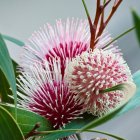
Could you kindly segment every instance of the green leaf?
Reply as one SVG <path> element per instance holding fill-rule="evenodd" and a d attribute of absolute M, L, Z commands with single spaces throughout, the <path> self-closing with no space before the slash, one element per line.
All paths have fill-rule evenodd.
<path fill-rule="evenodd" d="M 11 59 L 10 60 L 10 56 L 6 45 L 1 35 L 0 36 L 0 68 L 3 73 L 5 76 L 10 86 L 14 96 L 14 102 L 16 107 L 17 103 L 17 98 L 16 89 L 17 91 L 16 86 L 16 82 L 15 78 L 14 71 Z M 7 92 L 4 93 L 7 94 Z"/>
<path fill-rule="evenodd" d="M 107 44 L 104 48 L 108 47 L 110 45 L 114 42 L 127 34 L 135 29 L 137 27 L 132 27 L 130 28 L 124 32 L 120 34 Z"/>
<path fill-rule="evenodd" d="M 3 39 L 7 40 L 19 46 L 24 46 L 25 45 L 24 42 L 21 41 L 17 39 L 6 35 L 2 35 Z"/>
<path fill-rule="evenodd" d="M 18 125 L 14 119 L 11 115 L 7 110 L 0 106 L 0 140 L 23 140 L 23 135 Z"/>
<path fill-rule="evenodd" d="M 9 83 L 8 82 L 5 76 L 1 70 L 0 71 L 0 96 L 3 102 L 12 103 L 13 105 L 14 101 L 14 100 L 8 96 L 8 95 L 12 96 L 13 94 L 11 90 L 10 89 Z M 17 78 L 18 74 L 16 70 L 17 64 L 13 59 L 12 61 L 14 69 L 15 76 L 16 76 Z"/>
<path fill-rule="evenodd" d="M 125 85 L 123 84 L 119 84 L 110 88 L 105 89 L 100 91 L 100 93 L 105 93 L 118 90 L 123 90 L 123 89 Z"/>
<path fill-rule="evenodd" d="M 140 18 L 135 11 L 132 11 L 133 19 L 136 29 L 136 32 L 139 43 L 140 45 Z"/>
<path fill-rule="evenodd" d="M 51 133 L 52 134 L 58 132 L 60 133 L 65 132 L 74 132 L 77 134 L 75 134 L 78 140 L 82 140 L 81 139 L 79 136 L 79 132 L 82 130 L 78 129 L 64 129 L 66 130 L 62 129 L 64 130 L 58 129 L 60 130 L 43 131 L 39 133 L 46 134 L 50 134 Z M 86 129 L 88 130 L 81 131 L 84 132 L 92 132 L 107 135 L 105 136 L 109 136 L 118 140 L 125 140 L 125 139 L 115 135 L 101 131 L 95 130 L 88 129 L 90 130 Z M 41 140 L 45 139 L 47 138 L 44 138 Z"/>
<path fill-rule="evenodd" d="M 24 135 L 26 135 L 28 133 L 34 128 L 35 124 L 40 123 L 40 128 L 37 130 L 42 131 L 52 130 L 52 127 L 49 121 L 45 118 L 35 113 L 19 108 L 17 108 L 17 122 L 19 125 Z M 4 105 L 3 103 L 2 107 L 3 107 L 10 112 L 13 117 L 14 115 L 14 106 L 10 105 Z"/>
<path fill-rule="evenodd" d="M 104 132 L 99 131 L 95 130 L 81 130 L 81 128 L 90 122 L 97 118 L 97 117 L 92 116 L 94 115 L 90 115 L 86 113 L 85 113 L 83 117 L 83 119 L 79 119 L 75 120 L 68 124 L 67 124 L 65 128 L 61 130 L 57 130 L 55 131 L 59 131 L 57 132 L 54 131 L 56 130 L 50 131 L 46 131 L 46 135 L 47 133 L 48 135 L 43 137 L 43 138 L 40 139 L 43 140 L 53 140 L 58 139 L 60 138 L 69 136 L 77 132 L 94 132 L 107 135 L 113 137 L 113 138 L 117 138 L 119 140 L 123 140 L 125 139 L 115 136 L 115 135 Z"/>
<path fill-rule="evenodd" d="M 9 103 L 13 103 L 13 100 L 8 97 L 8 95 L 12 95 L 12 93 L 10 89 L 9 83 L 8 83 L 6 78 L 4 74 L 3 74 L 1 70 L 0 71 L 0 96 L 2 101 L 5 102 Z"/>
<path fill-rule="evenodd" d="M 87 124 L 95 119 L 96 117 L 92 115 L 86 113 L 83 115 L 83 119 L 78 119 L 74 120 L 70 123 L 65 126 L 66 127 L 62 129 L 64 130 L 69 129 L 79 129 L 86 125 Z M 56 133 L 48 134 L 48 135 L 43 137 L 41 140 L 53 140 L 68 136 L 74 134 L 74 132 L 54 132 Z"/>

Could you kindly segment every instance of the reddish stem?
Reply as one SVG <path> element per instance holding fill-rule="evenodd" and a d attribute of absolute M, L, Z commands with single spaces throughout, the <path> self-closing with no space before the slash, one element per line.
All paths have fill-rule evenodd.
<path fill-rule="evenodd" d="M 107 25 L 114 14 L 120 5 L 123 0 L 119 0 L 117 4 L 113 6 L 112 10 L 109 16 L 108 17 L 108 18 L 105 23 Z"/>
<path fill-rule="evenodd" d="M 113 6 L 111 11 L 106 21 L 101 23 L 99 31 L 97 35 L 96 40 L 94 45 L 98 42 L 98 38 L 103 32 L 105 28 L 111 19 L 118 8 L 123 0 L 119 0 L 117 4 Z M 110 0 L 105 4 L 105 7 L 109 4 Z"/>
<path fill-rule="evenodd" d="M 105 9 L 107 6 L 111 1 L 112 0 L 108 0 L 102 7 L 101 2 L 100 0 L 97 0 L 97 5 L 95 18 L 94 23 L 93 27 L 94 25 L 94 30 L 93 35 L 90 36 L 92 37 L 91 40 L 90 48 L 93 49 L 95 48 L 93 47 L 97 44 L 95 43 L 97 39 L 97 34 L 98 36 L 97 32 L 97 28 L 99 23 L 100 17 L 101 19 L 99 29 L 100 31 L 102 27 L 103 29 L 104 27 L 104 13 Z"/>
<path fill-rule="evenodd" d="M 83 4 L 85 8 L 86 13 L 88 18 L 90 29 L 91 36 L 90 43 L 90 48 L 93 50 L 96 44 L 99 40 L 99 38 L 102 34 L 105 28 L 109 22 L 116 11 L 123 0 L 121 0 L 115 1 L 115 2 L 109 15 L 105 21 L 104 22 L 104 17 L 105 9 L 109 4 L 112 1 L 110 0 L 109 0 L 102 5 L 101 2 L 101 0 L 96 0 L 97 2 L 96 8 L 96 12 L 94 21 L 93 25 L 89 14 L 84 0 L 82 0 Z M 96 29 L 98 28 L 99 30 Z M 99 22 L 100 20 L 100 24 Z"/>
<path fill-rule="evenodd" d="M 97 28 L 98 24 L 101 14 L 102 9 L 101 8 L 101 2 L 102 1 L 98 0 L 97 1 L 96 13 L 93 25 L 93 34 L 91 34 L 90 48 L 93 49 L 94 49 L 95 35 L 96 37 Z"/>
<path fill-rule="evenodd" d="M 38 134 L 37 130 L 40 126 L 40 123 L 36 123 L 34 127 L 25 137 L 25 139 L 29 139 L 27 138 L 34 136 Z"/>

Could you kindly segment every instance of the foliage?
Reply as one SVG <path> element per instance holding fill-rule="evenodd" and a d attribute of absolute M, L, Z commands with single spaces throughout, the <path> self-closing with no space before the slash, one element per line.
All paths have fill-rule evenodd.
<path fill-rule="evenodd" d="M 0 107 L 0 139 L 3 140 L 22 140 L 24 139 L 23 136 L 22 132 L 20 128 L 17 124 L 17 123 L 8 111 L 1 106 Z"/>
<path fill-rule="evenodd" d="M 139 43 L 140 45 L 140 18 L 136 12 L 134 11 L 132 11 L 133 18 L 134 24 L 136 28 L 136 32 Z"/>

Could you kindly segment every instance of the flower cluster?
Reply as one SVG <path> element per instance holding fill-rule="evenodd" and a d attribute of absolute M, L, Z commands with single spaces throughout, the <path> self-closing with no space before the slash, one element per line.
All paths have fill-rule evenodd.
<path fill-rule="evenodd" d="M 90 31 L 87 20 L 81 20 L 72 18 L 71 20 L 69 19 L 65 22 L 58 20 L 53 28 L 51 25 L 47 24 L 42 28 L 38 31 L 34 33 L 27 43 L 24 48 L 24 52 L 21 58 L 20 70 L 21 74 L 18 79 L 18 87 L 19 91 L 18 94 L 20 98 L 18 99 L 21 106 L 27 109 L 37 113 L 47 118 L 52 123 L 54 128 L 57 129 L 63 127 L 73 119 L 81 118 L 81 114 L 88 112 L 94 115 L 101 116 L 107 113 L 113 109 L 118 106 L 125 97 L 127 93 L 120 91 L 114 91 L 103 93 L 101 91 L 114 86 L 128 81 L 132 81 L 131 73 L 126 63 L 123 58 L 121 53 L 117 46 L 113 44 L 105 47 L 112 39 L 109 34 L 105 32 L 99 37 L 97 42 L 93 50 L 90 49 Z M 25 92 L 24 96 L 21 92 Z"/>

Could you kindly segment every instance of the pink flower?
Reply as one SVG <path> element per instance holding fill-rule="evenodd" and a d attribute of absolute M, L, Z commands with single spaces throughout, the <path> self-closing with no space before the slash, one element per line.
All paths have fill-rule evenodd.
<path fill-rule="evenodd" d="M 69 122 L 74 119 L 79 118 L 81 118 L 79 116 L 82 112 L 83 106 L 82 108 L 82 104 L 79 101 L 74 99 L 74 95 L 70 90 L 66 81 L 62 80 L 62 78 L 60 66 L 60 61 L 57 61 L 53 60 L 52 65 L 50 70 L 50 65 L 45 59 L 44 64 L 45 65 L 39 64 L 35 64 L 31 66 L 30 67 L 30 71 L 33 73 L 23 72 L 22 71 L 22 75 L 20 75 L 18 79 L 19 83 L 18 88 L 19 86 L 19 91 L 21 91 L 25 93 L 25 95 L 21 94 L 23 93 L 18 92 L 18 95 L 22 98 L 20 99 L 19 100 L 19 104 L 26 109 L 30 110 L 39 114 L 47 118 L 52 124 L 55 129 L 57 129 L 63 127 Z"/>
<path fill-rule="evenodd" d="M 114 85 L 114 83 L 109 83 L 109 77 L 108 80 L 108 84 L 102 85 L 103 87 L 98 87 L 99 82 L 103 82 L 101 77 L 98 82 L 96 78 L 90 81 L 90 77 L 84 77 L 82 83 L 77 78 L 77 81 L 74 85 L 72 76 L 73 72 L 69 70 L 65 72 L 67 64 L 69 62 L 69 68 L 74 70 L 75 61 L 78 64 L 88 66 L 94 60 L 96 65 L 93 65 L 92 69 L 99 69 L 95 67 L 100 65 L 96 62 L 96 58 L 102 59 L 104 61 L 107 59 L 114 61 L 119 58 L 120 61 L 120 51 L 117 47 L 112 44 L 107 47 L 105 47 L 112 39 L 109 34 L 105 32 L 98 38 L 99 40 L 95 47 L 95 53 L 90 51 L 90 33 L 88 23 L 86 20 L 81 20 L 72 18 L 72 20 L 67 19 L 67 21 L 63 22 L 60 20 L 57 21 L 55 26 L 53 28 L 51 25 L 47 24 L 42 28 L 38 31 L 34 33 L 25 47 L 21 59 L 20 69 L 21 73 L 19 77 L 20 84 L 19 85 L 19 89 L 27 95 L 27 97 L 19 93 L 19 95 L 24 100 L 20 100 L 20 104 L 24 107 L 27 108 L 44 116 L 52 122 L 54 128 L 60 128 L 73 119 L 77 118 L 83 110 L 83 107 L 80 101 L 84 101 L 85 96 L 85 109 L 89 109 L 94 110 L 91 102 L 96 99 L 92 98 L 86 98 L 90 96 L 95 98 L 95 94 L 91 93 L 92 89 L 94 91 L 98 97 L 101 95 L 96 93 L 98 93 L 100 89 L 108 88 Z M 98 103 L 98 105 L 95 110 L 97 112 L 97 107 L 101 106 L 100 109 L 105 110 L 104 103 L 104 97 L 111 98 L 110 103 L 116 95 L 112 93 L 101 96 L 101 100 L 103 100 L 103 105 Z M 85 86 L 92 86 L 92 88 L 85 87 L 86 93 L 76 89 L 76 86 Z M 91 72 L 92 76 L 96 75 L 95 71 L 86 70 L 81 68 L 77 73 L 85 71 L 85 74 Z M 123 94 L 119 94 L 119 97 L 117 93 L 115 94 L 120 98 L 115 100 L 115 104 L 109 106 L 113 108 L 120 100 L 123 96 Z M 89 59 L 81 58 L 85 55 L 89 55 L 90 61 L 86 61 Z M 65 77 L 65 73 L 68 75 L 70 81 L 66 82 Z M 113 54 L 114 53 L 113 57 L 107 53 L 108 51 Z M 93 86 L 89 83 L 95 80 Z M 94 90 L 93 89 L 96 81 L 97 84 Z M 97 52 L 101 52 L 102 53 L 98 56 Z M 76 99 L 75 99 L 75 93 L 77 97 L 81 97 Z M 115 80 L 115 84 L 120 83 Z M 89 81 L 86 83 L 83 82 L 85 80 Z M 91 95 L 87 95 L 88 91 Z M 102 51 L 97 50 L 102 48 Z M 115 64 L 111 65 L 115 67 Z M 114 59 L 114 54 L 116 57 Z M 71 87 L 73 88 L 71 92 Z M 81 64 L 79 62 L 80 59 Z M 83 74 L 81 77 L 85 75 Z M 110 59 L 108 57 L 110 56 Z M 102 76 L 103 75 L 97 75 Z M 126 77 L 127 80 L 127 74 Z M 125 78 L 125 76 L 122 77 Z"/>
<path fill-rule="evenodd" d="M 21 66 L 24 70 L 29 68 L 27 67 L 32 64 L 34 62 L 38 63 L 39 60 L 40 62 L 45 59 L 50 62 L 52 62 L 54 58 L 56 59 L 60 59 L 61 67 L 61 72 L 63 76 L 64 76 L 66 64 L 66 59 L 70 60 L 83 52 L 88 51 L 90 46 L 90 32 L 87 20 L 81 20 L 72 18 L 71 20 L 67 18 L 66 22 L 59 20 L 56 21 L 56 25 L 53 27 L 49 24 L 44 25 L 44 27 L 40 28 L 40 30 L 33 33 L 31 39 L 30 37 L 29 41 L 24 48 L 24 52 L 22 55 L 21 62 Z M 95 48 L 98 48 L 109 49 L 116 53 L 120 53 L 120 51 L 117 47 L 117 46 L 112 45 L 112 44 L 105 48 L 104 48 L 112 39 L 109 34 L 106 32 L 101 35 L 97 44 L 96 44 Z"/>
<path fill-rule="evenodd" d="M 76 99 L 80 99 L 84 104 L 85 111 L 88 111 L 93 114 L 99 116 L 101 116 L 105 114 L 119 105 L 119 104 L 125 97 L 126 92 L 120 91 L 114 91 L 106 93 L 100 93 L 100 91 L 111 87 L 128 81 L 132 81 L 132 77 L 129 69 L 122 57 L 113 53 L 109 50 L 94 49 L 93 51 L 85 52 L 84 52 L 80 55 L 75 58 L 73 58 L 71 62 L 70 61 L 66 69 L 66 78 L 67 78 L 70 85 L 71 91 L 76 95 Z"/>

